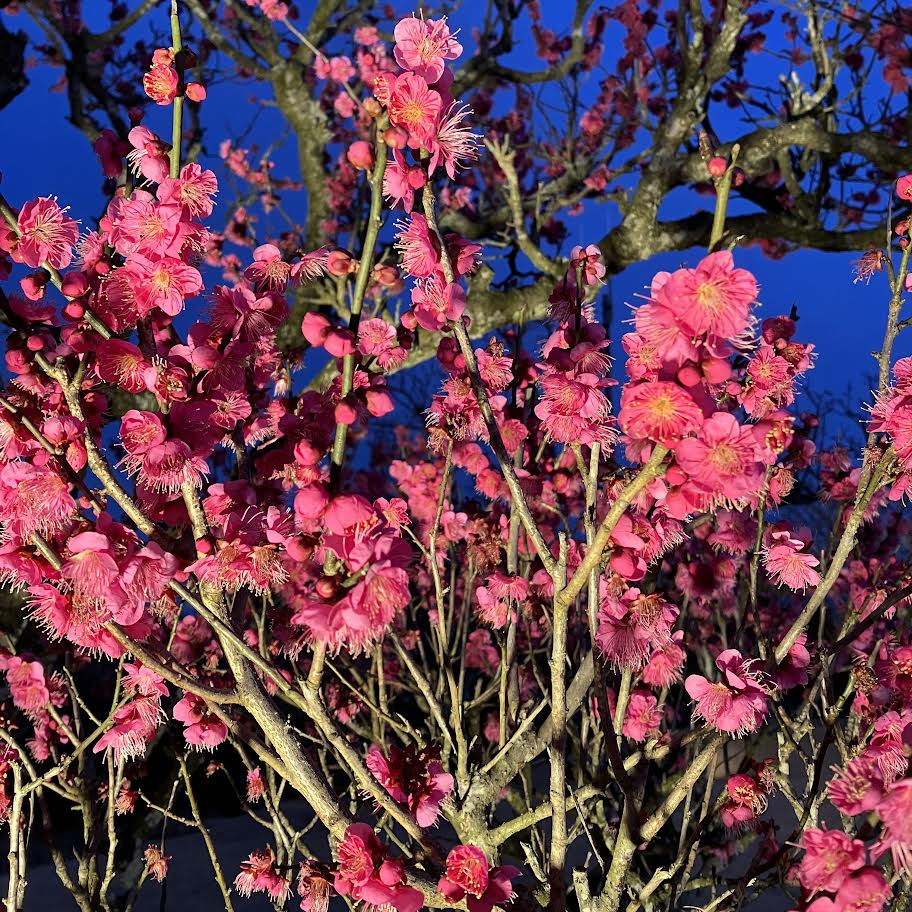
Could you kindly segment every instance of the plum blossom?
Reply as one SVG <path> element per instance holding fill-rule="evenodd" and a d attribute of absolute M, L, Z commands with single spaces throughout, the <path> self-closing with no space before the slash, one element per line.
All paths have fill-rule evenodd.
<path fill-rule="evenodd" d="M 446 61 L 456 60 L 462 53 L 463 48 L 448 27 L 445 17 L 439 20 L 424 20 L 413 15 L 400 20 L 395 27 L 394 32 L 395 43 L 394 54 L 396 61 L 403 69 L 412 71 L 425 79 L 430 84 L 437 82 L 443 74 Z"/>
<path fill-rule="evenodd" d="M 339 894 L 375 907 L 391 907 L 400 912 L 418 912 L 424 903 L 424 897 L 418 889 L 408 886 L 402 861 L 388 857 L 387 852 L 369 825 L 362 823 L 351 824 L 336 849 L 337 863 L 334 885 Z"/>
<path fill-rule="evenodd" d="M 446 862 L 446 870 L 438 885 L 439 892 L 450 902 L 459 902 L 464 899 L 470 912 L 490 912 L 494 906 L 508 903 L 514 894 L 512 880 L 521 875 L 521 871 L 513 866 L 507 865 L 491 868 L 486 855 L 480 848 L 470 845 L 459 845 L 450 850 Z"/>
<path fill-rule="evenodd" d="M 20 210 L 17 221 L 18 242 L 15 249 L 15 256 L 26 265 L 35 269 L 45 263 L 57 269 L 63 269 L 70 265 L 78 238 L 78 223 L 67 215 L 54 198 L 42 197 L 26 202 Z"/>
<path fill-rule="evenodd" d="M 815 569 L 819 564 L 819 560 L 811 554 L 803 552 L 804 542 L 792 536 L 788 530 L 771 532 L 769 544 L 764 552 L 764 564 L 773 581 L 784 584 L 794 590 L 804 591 L 808 586 L 814 586 L 820 581 L 820 573 Z"/>
<path fill-rule="evenodd" d="M 202 699 L 190 693 L 186 693 L 175 706 L 173 712 L 174 719 L 184 723 L 184 735 L 188 744 L 200 750 L 206 749 L 211 750 L 226 740 L 228 733 L 226 725 L 216 716 L 210 712 Z"/>
<path fill-rule="evenodd" d="M 241 865 L 241 869 L 234 882 L 235 889 L 243 896 L 248 897 L 255 892 L 265 892 L 274 902 L 283 903 L 291 891 L 290 881 L 277 871 L 275 854 L 270 845 L 263 849 L 253 851 Z"/>
<path fill-rule="evenodd" d="M 736 735 L 741 735 L 757 730 L 767 710 L 767 689 L 760 681 L 757 673 L 751 670 L 749 661 L 745 660 L 737 650 L 729 649 L 722 652 L 716 660 L 716 665 L 724 679 L 714 683 L 699 675 L 691 675 L 686 678 L 684 684 L 686 691 L 695 702 L 694 716 L 701 719 L 718 730 Z"/>
<path fill-rule="evenodd" d="M 420 750 L 410 744 L 404 749 L 392 744 L 386 754 L 375 744 L 367 755 L 366 764 L 385 790 L 398 802 L 407 806 L 420 826 L 427 827 L 434 825 L 440 811 L 440 805 L 452 791 L 454 782 L 453 777 L 445 772 L 439 758 L 439 749 L 430 747 Z"/>

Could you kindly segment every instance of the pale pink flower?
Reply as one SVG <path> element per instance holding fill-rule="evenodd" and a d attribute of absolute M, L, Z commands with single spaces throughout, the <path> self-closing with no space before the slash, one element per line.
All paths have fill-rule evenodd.
<path fill-rule="evenodd" d="M 439 20 L 426 20 L 413 16 L 404 18 L 397 23 L 394 30 L 395 45 L 394 54 L 396 61 L 402 69 L 410 70 L 422 77 L 430 84 L 437 82 L 444 73 L 445 61 L 457 59 L 464 50 L 448 27 L 445 17 Z"/>
<path fill-rule="evenodd" d="M 767 710 L 767 690 L 760 682 L 757 674 L 750 669 L 750 665 L 737 650 L 729 649 L 722 652 L 716 660 L 716 665 L 724 679 L 714 683 L 699 675 L 689 675 L 685 681 L 685 688 L 692 699 L 696 701 L 694 715 L 720 731 L 738 735 L 754 731 L 758 728 Z"/>
<path fill-rule="evenodd" d="M 416 278 L 428 278 L 438 270 L 440 259 L 440 248 L 436 238 L 432 233 L 423 214 L 412 212 L 408 223 L 399 223 L 399 231 L 396 237 L 396 246 L 402 256 L 402 265 L 406 272 Z"/>
<path fill-rule="evenodd" d="M 764 564 L 773 581 L 785 585 L 794 590 L 804 591 L 808 586 L 814 586 L 820 581 L 820 573 L 815 569 L 819 564 L 819 560 L 811 554 L 803 552 L 804 543 L 799 539 L 793 538 L 788 531 L 773 531 L 770 536 L 771 541 L 764 553 Z"/>

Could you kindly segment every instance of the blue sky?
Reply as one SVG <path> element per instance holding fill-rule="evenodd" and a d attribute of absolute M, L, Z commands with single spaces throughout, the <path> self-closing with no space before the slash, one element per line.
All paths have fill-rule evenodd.
<path fill-rule="evenodd" d="M 869 286 L 852 284 L 852 262 L 858 254 L 828 254 L 811 251 L 794 253 L 779 261 L 771 261 L 754 248 L 736 251 L 737 263 L 754 271 L 761 285 L 761 317 L 785 313 L 795 304 L 800 312 L 799 338 L 816 344 L 817 362 L 806 383 L 812 390 L 840 395 L 850 386 L 855 390 L 855 408 L 870 400 L 869 383 L 875 365 L 870 353 L 880 348 L 888 293 L 881 276 Z M 39 66 L 29 71 L 31 86 L 0 114 L 0 132 L 14 139 L 3 144 L 0 153 L 3 193 L 15 205 L 38 195 L 56 195 L 84 225 L 90 225 L 104 205 L 101 174 L 95 156 L 84 136 L 67 121 L 66 94 L 52 90 L 60 72 Z M 247 129 L 257 108 L 250 101 L 253 85 L 221 82 L 211 86 L 202 113 L 208 132 L 208 148 L 200 163 L 218 170 L 217 142 Z M 614 302 L 613 340 L 624 331 L 619 321 L 630 315 L 623 303 L 633 301 L 657 269 L 674 268 L 699 257 L 700 250 L 661 256 L 634 266 L 612 279 L 609 290 Z M 571 242 L 588 243 L 598 239 L 613 220 L 607 207 L 590 207 L 584 215 L 567 220 Z M 281 134 L 281 120 L 275 111 L 264 109 L 245 145 L 255 142 L 265 148 Z M 471 24 L 478 21 L 479 0 L 459 4 L 449 19 L 453 26 L 462 26 L 467 53 L 472 51 Z M 683 193 L 666 204 L 663 215 L 686 215 L 693 205 L 707 207 L 711 200 Z M 293 137 L 276 150 L 277 172 L 298 176 Z M 170 111 L 150 106 L 146 124 L 168 136 Z M 544 22 L 560 31 L 565 7 L 543 2 Z M 782 63 L 771 55 L 758 63 L 774 86 Z M 723 141 L 736 137 L 744 128 L 733 119 L 716 126 Z M 531 67 L 537 64 L 528 47 L 522 46 L 513 54 L 513 65 Z M 85 0 L 90 18 L 108 6 L 100 0 Z M 4 18 L 11 29 L 27 27 L 25 15 Z M 912 354 L 910 342 L 901 336 L 896 353 Z M 226 211 L 222 207 L 213 214 L 212 227 L 220 228 Z M 288 199 L 289 208 L 304 204 L 299 194 Z M 875 84 L 872 89 L 880 95 L 882 87 Z M 249 254 L 234 248 L 245 260 Z M 231 197 L 226 187 L 222 198 Z M 525 32 L 521 22 L 516 33 Z"/>

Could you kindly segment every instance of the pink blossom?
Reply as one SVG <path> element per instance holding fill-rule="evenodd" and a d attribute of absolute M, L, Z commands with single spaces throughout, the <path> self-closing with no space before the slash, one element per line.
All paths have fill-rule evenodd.
<path fill-rule="evenodd" d="M 650 692 L 641 688 L 636 688 L 631 695 L 624 718 L 622 731 L 625 736 L 639 742 L 645 741 L 650 732 L 654 732 L 658 729 L 662 719 L 662 711 L 658 706 L 656 697 Z"/>
<path fill-rule="evenodd" d="M 176 97 L 179 83 L 179 76 L 173 67 L 161 64 L 154 64 L 143 78 L 143 88 L 147 95 L 158 105 L 170 105 Z"/>
<path fill-rule="evenodd" d="M 689 675 L 684 682 L 686 691 L 696 703 L 694 715 L 720 731 L 738 735 L 754 731 L 758 728 L 767 710 L 767 690 L 737 650 L 729 649 L 722 652 L 716 660 L 716 665 L 724 679 L 714 684 L 701 675 Z"/>
<path fill-rule="evenodd" d="M 613 434 L 609 421 L 610 403 L 603 391 L 605 384 L 597 374 L 581 372 L 572 376 L 556 371 L 547 373 L 542 379 L 542 398 L 535 408 L 535 413 L 552 439 L 559 442 L 591 445 L 596 442 L 607 443 L 612 440 Z"/>
<path fill-rule="evenodd" d="M 440 812 L 440 805 L 452 791 L 454 782 L 453 777 L 445 772 L 439 758 L 439 749 L 432 746 L 419 750 L 412 744 L 403 749 L 391 744 L 386 757 L 378 746 L 373 746 L 367 755 L 366 764 L 378 781 L 394 800 L 408 807 L 420 827 L 428 827 L 434 824 Z"/>
<path fill-rule="evenodd" d="M 40 662 L 36 661 L 29 662 L 16 655 L 5 661 L 5 672 L 14 704 L 20 709 L 28 714 L 34 714 L 44 709 L 50 700 L 50 695 L 45 678 L 44 668 Z"/>
<path fill-rule="evenodd" d="M 912 871 L 912 779 L 903 779 L 890 785 L 876 809 L 884 825 L 880 844 L 885 848 L 890 848 L 896 867 L 908 873 Z"/>
<path fill-rule="evenodd" d="M 241 869 L 234 882 L 235 889 L 243 896 L 248 897 L 255 892 L 265 892 L 275 903 L 284 903 L 291 889 L 290 881 L 276 869 L 276 857 L 272 848 L 268 845 L 265 849 L 253 851 L 241 865 Z"/>
<path fill-rule="evenodd" d="M 606 269 L 602 261 L 601 252 L 597 246 L 591 244 L 585 247 L 577 246 L 572 249 L 570 259 L 570 267 L 576 270 L 581 270 L 583 284 L 588 286 L 595 285 L 602 280 L 606 273 Z"/>
<path fill-rule="evenodd" d="M 186 693 L 175 706 L 173 712 L 174 719 L 184 723 L 184 735 L 188 744 L 199 749 L 211 749 L 217 746 L 227 739 L 228 731 L 224 723 L 211 713 L 202 699 L 190 693 Z"/>
<path fill-rule="evenodd" d="M 720 811 L 720 816 L 724 825 L 730 829 L 736 829 L 755 820 L 767 808 L 767 794 L 769 790 L 765 784 L 752 776 L 745 774 L 737 774 L 729 777 L 726 785 L 727 797 Z"/>
<path fill-rule="evenodd" d="M 751 428 L 740 425 L 733 415 L 723 412 L 717 412 L 705 420 L 697 435 L 681 441 L 675 449 L 675 458 L 679 466 L 696 482 L 713 495 L 732 501 L 758 495 L 763 485 L 765 469 L 760 462 Z"/>
<path fill-rule="evenodd" d="M 425 144 L 431 154 L 428 164 L 428 173 L 433 175 L 441 164 L 451 180 L 455 180 L 457 172 L 478 158 L 478 136 L 464 123 L 471 110 L 468 106 L 458 106 L 454 103 L 447 112 L 441 115 L 436 125 L 434 133 L 425 137 Z"/>
<path fill-rule="evenodd" d="M 141 697 L 127 703 L 115 711 L 112 718 L 112 724 L 95 744 L 93 752 L 99 753 L 111 749 L 116 763 L 144 756 L 148 744 L 158 727 L 162 714 L 158 700 L 145 697 Z"/>
<path fill-rule="evenodd" d="M 173 202 L 182 206 L 190 218 L 199 218 L 211 215 L 214 207 L 214 197 L 218 189 L 218 185 L 215 173 L 209 169 L 203 170 L 199 164 L 192 162 L 183 166 L 177 179 L 168 177 L 161 181 L 156 194 L 159 201 L 163 203 Z"/>
<path fill-rule="evenodd" d="M 449 323 L 459 320 L 465 310 L 466 298 L 464 289 L 457 283 L 447 283 L 439 272 L 435 272 L 426 282 L 417 282 L 411 292 L 412 312 L 418 325 L 427 330 L 433 332 L 445 329 Z"/>
<path fill-rule="evenodd" d="M 146 389 L 144 376 L 149 364 L 138 347 L 129 342 L 111 338 L 99 346 L 96 353 L 96 369 L 100 378 L 104 381 L 118 386 L 128 392 L 137 393 Z"/>
<path fill-rule="evenodd" d="M 836 893 L 850 874 L 866 864 L 866 851 L 864 843 L 859 840 L 851 838 L 841 831 L 809 828 L 802 835 L 801 845 L 805 852 L 799 867 L 799 877 L 802 887 L 812 895 L 818 892 Z"/>
<path fill-rule="evenodd" d="M 402 153 L 398 149 L 393 149 L 393 159 L 387 163 L 383 184 L 384 194 L 390 201 L 393 208 L 400 204 L 406 213 L 411 213 L 414 206 L 415 196 L 415 191 L 420 189 L 426 184 L 426 175 L 424 169 L 419 165 L 408 165 Z"/>
<path fill-rule="evenodd" d="M 25 462 L 17 461 L 0 466 L 0 517 L 5 525 L 25 538 L 37 531 L 43 534 L 51 534 L 64 528 L 75 513 L 76 503 L 70 492 L 70 484 L 49 466 L 41 467 Z"/>
<path fill-rule="evenodd" d="M 455 34 L 450 32 L 445 17 L 439 20 L 426 20 L 412 16 L 401 19 L 394 28 L 395 43 L 394 54 L 396 61 L 403 69 L 410 70 L 422 77 L 430 84 L 437 82 L 444 73 L 445 61 L 458 59 L 464 49 L 455 38 Z"/>
<path fill-rule="evenodd" d="M 888 898 L 892 897 L 892 892 L 882 873 L 875 867 L 865 867 L 852 873 L 842 884 L 834 898 L 820 897 L 814 900 L 807 908 L 806 912 L 880 912 Z"/>
<path fill-rule="evenodd" d="M 271 244 L 265 244 L 256 248 L 254 252 L 254 262 L 244 270 L 244 278 L 253 285 L 255 292 L 273 291 L 279 293 L 284 292 L 287 286 L 291 270 L 291 264 L 284 261 L 278 248 Z"/>
<path fill-rule="evenodd" d="M 400 229 L 397 235 L 396 245 L 402 257 L 402 265 L 406 272 L 416 278 L 422 279 L 430 277 L 437 271 L 440 258 L 439 246 L 436 237 L 432 234 L 424 215 L 412 211 L 408 224 L 399 224 Z"/>
<path fill-rule="evenodd" d="M 764 553 L 764 565 L 774 582 L 784 584 L 792 589 L 804 591 L 808 586 L 814 586 L 820 581 L 820 573 L 813 568 L 818 566 L 819 560 L 811 554 L 801 551 L 805 544 L 799 539 L 793 538 L 788 531 L 775 531 L 770 534 L 771 541 Z"/>
<path fill-rule="evenodd" d="M 646 594 L 635 588 L 629 588 L 619 597 L 610 592 L 605 593 L 600 601 L 596 642 L 608 660 L 618 668 L 637 669 L 642 667 L 651 653 L 669 639 L 678 611 L 658 593 Z"/>
<path fill-rule="evenodd" d="M 66 210 L 60 207 L 55 198 L 41 197 L 25 203 L 20 210 L 17 221 L 17 230 L 20 236 L 15 251 L 16 258 L 34 269 L 45 263 L 57 269 L 63 269 L 70 265 L 73 255 L 72 250 L 78 239 L 78 223 L 66 215 Z"/>
<path fill-rule="evenodd" d="M 883 773 L 873 756 L 863 753 L 848 762 L 829 783 L 828 794 L 830 802 L 845 815 L 852 816 L 874 810 L 883 798 L 885 786 Z"/>
<path fill-rule="evenodd" d="M 334 885 L 338 893 L 371 906 L 388 906 L 400 912 L 417 912 L 425 902 L 420 891 L 408 886 L 403 865 L 400 859 L 389 858 L 386 850 L 369 825 L 362 823 L 355 823 L 349 826 L 336 851 L 338 862 Z"/>
<path fill-rule="evenodd" d="M 130 130 L 128 137 L 129 141 L 133 148 L 127 157 L 133 171 L 151 182 L 160 183 L 169 176 L 169 163 L 168 152 L 170 146 L 145 127 L 137 126 Z"/>
<path fill-rule="evenodd" d="M 494 906 L 508 903 L 514 895 L 511 881 L 521 874 L 519 869 L 508 865 L 490 868 L 487 857 L 481 849 L 471 845 L 460 845 L 451 849 L 447 857 L 445 874 L 438 883 L 438 890 L 450 902 L 457 903 L 465 899 L 469 912 L 490 912 Z"/>
<path fill-rule="evenodd" d="M 422 76 L 409 72 L 401 75 L 397 78 L 391 92 L 388 105 L 390 122 L 406 130 L 411 140 L 420 145 L 426 144 L 428 137 L 433 136 L 442 105 L 441 95 L 429 86 Z"/>
<path fill-rule="evenodd" d="M 749 306 L 757 297 L 757 282 L 748 270 L 734 268 L 733 255 L 726 250 L 707 255 L 695 269 L 680 269 L 673 273 L 659 291 L 657 300 L 681 318 L 695 334 L 707 333 L 727 339 L 735 339 L 743 333 L 747 325 Z"/>
<path fill-rule="evenodd" d="M 699 431 L 703 421 L 703 413 L 689 393 L 675 383 L 660 381 L 626 385 L 621 396 L 621 407 L 618 417 L 619 424 L 625 433 L 634 440 L 651 440 L 666 446 L 674 446 L 685 434 Z"/>
<path fill-rule="evenodd" d="M 129 257 L 123 269 L 133 293 L 140 314 L 146 316 L 154 307 L 171 316 L 176 316 L 183 310 L 185 299 L 198 295 L 204 284 L 198 270 L 173 256 L 150 260 L 136 252 Z"/>

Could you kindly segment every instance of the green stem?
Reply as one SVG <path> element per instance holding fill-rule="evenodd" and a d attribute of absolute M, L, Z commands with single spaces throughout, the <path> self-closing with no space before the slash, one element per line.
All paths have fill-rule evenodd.
<path fill-rule="evenodd" d="M 169 159 L 171 178 L 179 177 L 181 163 L 182 127 L 183 105 L 184 101 L 183 90 L 184 75 L 182 38 L 178 10 L 178 0 L 171 0 L 170 15 L 170 20 L 174 61 L 178 73 L 179 83 L 179 93 L 173 101 L 172 116 L 172 146 Z"/>
<path fill-rule="evenodd" d="M 349 322 L 349 328 L 356 340 L 365 296 L 372 271 L 375 250 L 382 222 L 383 196 L 383 182 L 387 160 L 387 151 L 383 136 L 383 124 L 379 120 L 375 125 L 375 161 L 371 179 L 371 201 L 369 218 L 354 290 Z M 340 422 L 336 426 L 332 452 L 332 476 L 334 483 L 338 484 L 344 459 L 348 426 Z M 340 399 L 351 393 L 354 375 L 355 358 L 353 354 L 344 356 Z"/>
<path fill-rule="evenodd" d="M 723 236 L 731 187 L 733 181 L 738 155 L 741 147 L 735 143 L 731 151 L 731 161 L 724 175 L 719 180 L 716 186 L 717 200 L 708 248 L 711 253 Z"/>

